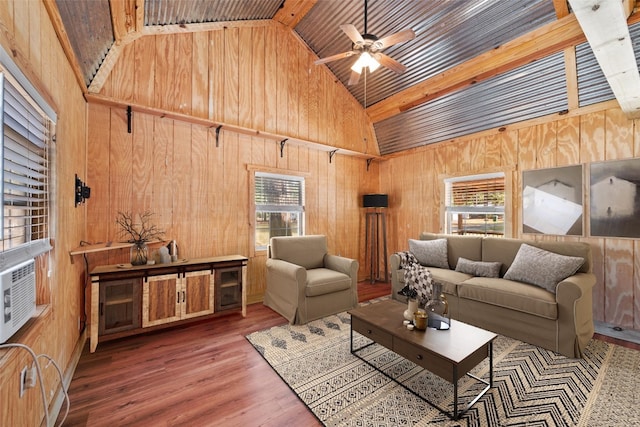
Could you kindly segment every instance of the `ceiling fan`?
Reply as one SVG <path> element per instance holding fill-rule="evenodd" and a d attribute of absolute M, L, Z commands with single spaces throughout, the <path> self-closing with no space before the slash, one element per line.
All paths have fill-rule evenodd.
<path fill-rule="evenodd" d="M 314 64 L 321 64 L 353 56 L 357 56 L 358 58 L 351 68 L 352 72 L 349 80 L 348 85 L 353 85 L 357 83 L 361 74 L 367 67 L 370 73 L 374 71 L 381 65 L 399 74 L 405 73 L 407 67 L 381 52 L 384 49 L 393 45 L 405 42 L 415 38 L 415 31 L 408 29 L 380 38 L 372 34 L 367 34 L 367 0 L 364 0 L 364 33 L 360 34 L 354 25 L 350 24 L 346 24 L 340 25 L 340 29 L 347 35 L 352 42 L 352 50 L 316 60 Z"/>

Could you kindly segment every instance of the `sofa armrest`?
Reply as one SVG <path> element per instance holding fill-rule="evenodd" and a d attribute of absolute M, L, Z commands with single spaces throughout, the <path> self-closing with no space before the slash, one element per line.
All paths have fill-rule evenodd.
<path fill-rule="evenodd" d="M 574 354 L 574 357 L 582 357 L 584 349 L 593 335 L 594 331 L 593 319 L 592 294 L 596 279 L 593 273 L 578 273 L 560 282 L 556 289 L 556 299 L 558 306 L 558 348 L 561 354 Z"/>
<path fill-rule="evenodd" d="M 357 285 L 357 275 L 359 264 L 357 260 L 344 257 L 336 255 L 326 254 L 324 258 L 324 264 L 325 268 L 343 273 L 351 277 Z"/>
<path fill-rule="evenodd" d="M 266 259 L 266 266 L 267 283 L 269 284 L 269 292 L 290 303 L 295 304 L 296 300 L 301 301 L 304 297 L 304 289 L 307 278 L 307 272 L 304 267 L 285 261 L 278 259 Z"/>
<path fill-rule="evenodd" d="M 404 274 L 404 270 L 400 266 L 401 261 L 400 256 L 394 253 L 390 256 L 389 260 L 391 277 L 391 293 L 392 298 L 398 300 L 402 302 L 406 302 L 407 298 L 397 293 L 405 287 Z"/>

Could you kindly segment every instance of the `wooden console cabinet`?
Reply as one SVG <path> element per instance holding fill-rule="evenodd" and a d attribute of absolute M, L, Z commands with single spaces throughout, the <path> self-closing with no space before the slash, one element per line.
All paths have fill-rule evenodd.
<path fill-rule="evenodd" d="M 246 285 L 247 258 L 239 255 L 226 256 L 187 260 L 166 264 L 135 266 L 124 264 L 98 266 L 91 273 L 90 351 L 95 352 L 98 342 L 141 333 L 198 319 L 215 316 L 227 310 L 238 309 L 246 316 Z"/>

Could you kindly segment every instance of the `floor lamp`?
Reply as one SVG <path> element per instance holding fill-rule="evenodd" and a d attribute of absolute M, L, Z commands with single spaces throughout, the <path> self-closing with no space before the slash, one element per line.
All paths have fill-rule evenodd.
<path fill-rule="evenodd" d="M 369 259 L 370 275 L 370 282 L 381 281 L 379 274 L 379 266 L 380 256 L 382 255 L 384 260 L 384 278 L 381 280 L 387 282 L 388 277 L 386 226 L 386 221 L 384 209 L 388 207 L 388 196 L 385 194 L 369 194 L 363 196 L 363 207 L 367 209 L 366 217 L 365 238 L 366 253 L 365 260 Z M 382 254 L 380 245 L 382 237 Z"/>

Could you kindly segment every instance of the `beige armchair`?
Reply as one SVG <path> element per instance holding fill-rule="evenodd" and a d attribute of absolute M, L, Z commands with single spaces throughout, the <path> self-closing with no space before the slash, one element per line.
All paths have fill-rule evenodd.
<path fill-rule="evenodd" d="M 290 324 L 304 324 L 312 320 L 351 309 L 357 306 L 357 276 L 359 265 L 357 260 L 328 254 L 326 236 L 320 235 L 293 237 L 274 237 L 270 239 L 269 256 L 266 262 L 266 290 L 264 298 L 264 304 L 280 314 L 288 320 Z"/>

